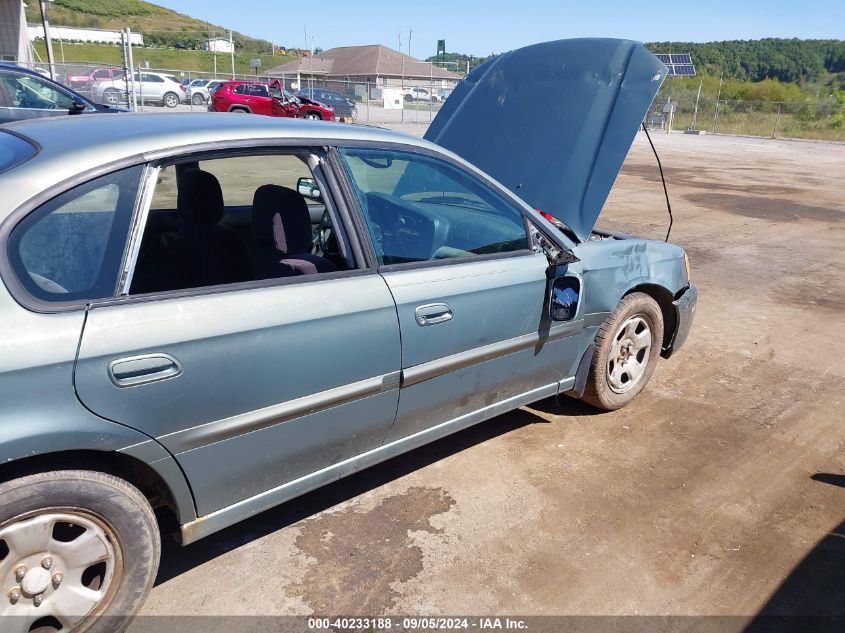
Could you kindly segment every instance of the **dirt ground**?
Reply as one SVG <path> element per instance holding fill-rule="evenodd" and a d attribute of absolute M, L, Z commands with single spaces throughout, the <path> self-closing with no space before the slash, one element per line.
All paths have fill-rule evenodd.
<path fill-rule="evenodd" d="M 144 608 L 144 614 L 381 614 L 754 615 L 758 614 L 845 615 L 845 419 L 842 387 L 845 369 L 845 145 L 675 134 L 655 136 L 667 176 L 676 221 L 671 239 L 688 250 L 701 298 L 689 343 L 669 361 L 661 361 L 649 388 L 628 409 L 601 414 L 574 401 L 553 399 L 510 413 L 337 483 L 182 549 L 166 542 L 158 582 Z M 667 217 L 655 163 L 640 133 L 599 224 L 658 239 L 666 233 Z"/>

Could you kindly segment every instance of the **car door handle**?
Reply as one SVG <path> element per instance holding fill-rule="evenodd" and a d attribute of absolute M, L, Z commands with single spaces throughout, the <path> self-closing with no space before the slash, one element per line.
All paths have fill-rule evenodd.
<path fill-rule="evenodd" d="M 454 315 L 450 307 L 444 303 L 436 303 L 420 306 L 415 309 L 415 314 L 416 322 L 421 326 L 426 326 L 446 322 L 452 319 Z"/>
<path fill-rule="evenodd" d="M 113 384 L 118 387 L 129 387 L 176 377 L 182 373 L 182 367 L 178 360 L 167 354 L 158 353 L 118 359 L 111 362 L 108 368 L 109 376 Z"/>

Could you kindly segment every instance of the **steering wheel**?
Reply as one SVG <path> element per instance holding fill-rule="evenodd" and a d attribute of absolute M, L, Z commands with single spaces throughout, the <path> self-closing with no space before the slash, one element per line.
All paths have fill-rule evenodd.
<path fill-rule="evenodd" d="M 318 233 L 318 245 L 324 256 L 331 257 L 337 257 L 341 255 L 336 236 L 334 232 L 332 220 L 328 210 L 325 210 L 320 219 Z"/>

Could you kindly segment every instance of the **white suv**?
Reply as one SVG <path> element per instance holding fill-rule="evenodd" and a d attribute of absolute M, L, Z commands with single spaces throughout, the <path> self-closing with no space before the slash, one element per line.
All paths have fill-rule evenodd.
<path fill-rule="evenodd" d="M 139 102 L 153 102 L 167 107 L 174 108 L 185 99 L 185 87 L 172 76 L 160 73 L 134 71 L 134 90 L 136 98 Z M 94 100 L 100 102 L 104 102 L 111 105 L 127 102 L 127 87 L 125 78 L 109 81 L 102 81 L 97 83 L 94 89 Z"/>
<path fill-rule="evenodd" d="M 405 102 L 418 101 L 429 101 L 436 102 L 440 100 L 439 96 L 429 91 L 428 89 L 419 87 L 413 87 L 409 88 L 404 88 L 402 91 Z"/>

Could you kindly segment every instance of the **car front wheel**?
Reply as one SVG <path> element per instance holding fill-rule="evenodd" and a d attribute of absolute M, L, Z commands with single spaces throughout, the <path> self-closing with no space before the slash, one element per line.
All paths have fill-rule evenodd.
<path fill-rule="evenodd" d="M 660 353 L 663 336 L 663 322 L 661 309 L 654 299 L 645 293 L 637 292 L 625 296 L 610 316 L 604 321 L 595 338 L 595 347 L 582 400 L 594 406 L 606 410 L 618 409 L 630 403 L 644 388 L 653 374 Z"/>
<path fill-rule="evenodd" d="M 107 89 L 103 94 L 105 101 L 110 105 L 117 105 L 120 100 L 120 92 L 115 89 Z"/>
<path fill-rule="evenodd" d="M 159 532 L 151 507 L 141 492 L 124 480 L 99 472 L 80 470 L 61 470 L 25 476 L 0 484 L 0 580 L 3 584 L 0 599 L 0 618 L 5 633 L 33 631 L 82 631 L 91 632 L 122 631 L 130 622 L 151 589 L 158 567 L 160 548 Z"/>
<path fill-rule="evenodd" d="M 322 118 L 319 113 L 312 111 L 308 111 L 310 112 L 305 113 L 303 118 L 305 119 L 314 120 L 321 120 Z"/>
<path fill-rule="evenodd" d="M 205 100 L 203 96 L 200 94 L 196 94 L 191 97 L 192 104 L 195 105 L 201 105 L 205 104 Z"/>

